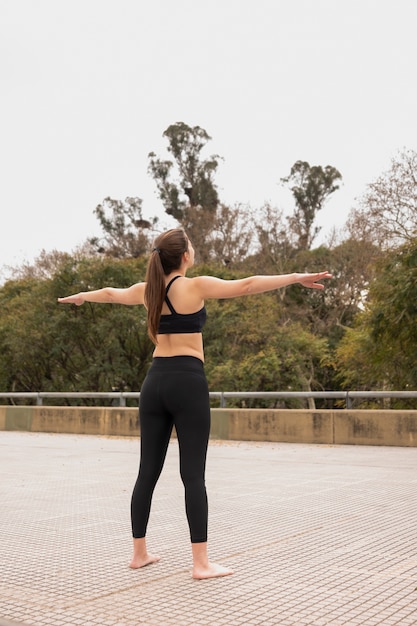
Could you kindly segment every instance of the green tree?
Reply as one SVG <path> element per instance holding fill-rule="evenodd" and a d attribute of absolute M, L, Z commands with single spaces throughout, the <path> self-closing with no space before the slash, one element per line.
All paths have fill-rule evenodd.
<path fill-rule="evenodd" d="M 320 365 L 328 356 L 327 341 L 315 336 L 300 324 L 289 321 L 282 325 L 282 320 L 285 314 L 283 305 L 275 293 L 268 293 L 252 297 L 248 297 L 223 301 L 209 301 L 207 305 L 209 314 L 205 339 L 207 358 L 207 373 L 211 389 L 231 391 L 253 390 L 261 391 L 298 390 L 308 391 L 321 388 L 317 374 L 320 370 Z M 266 405 L 261 400 L 250 405 Z"/>
<path fill-rule="evenodd" d="M 364 310 L 356 319 L 353 328 L 347 331 L 337 350 L 339 372 L 344 385 L 348 387 L 403 390 L 415 389 L 417 385 L 417 365 L 415 357 L 415 347 L 417 343 L 417 238 L 400 248 L 387 254 L 379 263 L 375 277 L 370 286 L 368 296 Z"/>
<path fill-rule="evenodd" d="M 97 305 L 87 304 L 80 307 L 59 305 L 56 300 L 60 295 L 107 285 L 128 286 L 144 277 L 145 261 L 116 261 L 111 259 L 83 258 L 63 261 L 52 277 L 43 279 L 28 277 L 6 283 L 0 290 L 0 304 L 3 313 L 0 323 L 0 387 L 5 390 L 26 391 L 107 391 L 113 389 L 138 390 L 151 360 L 152 346 L 146 331 L 146 312 L 143 307 L 124 307 L 120 305 Z"/>
<path fill-rule="evenodd" d="M 51 308 L 44 304 L 50 300 L 50 295 L 45 282 L 34 278 L 19 279 L 7 281 L 0 291 L 0 305 L 2 312 L 0 320 L 0 388 L 5 391 L 37 391 L 43 389 L 43 384 L 46 379 L 51 378 L 51 372 L 49 355 L 53 348 L 53 341 L 49 332 L 50 319 L 48 313 Z"/>
<path fill-rule="evenodd" d="M 321 228 L 313 225 L 318 212 L 323 206 L 328 197 L 339 188 L 338 181 L 342 179 L 340 172 L 335 168 L 328 165 L 324 167 L 318 166 L 310 166 L 308 162 L 299 160 L 292 166 L 289 177 L 280 179 L 282 183 L 288 185 L 294 197 L 296 206 L 294 213 L 288 220 L 290 228 L 297 238 L 299 249 L 309 249 Z"/>

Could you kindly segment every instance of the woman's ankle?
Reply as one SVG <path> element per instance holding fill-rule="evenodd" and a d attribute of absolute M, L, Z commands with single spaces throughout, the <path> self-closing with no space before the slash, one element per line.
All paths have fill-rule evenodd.
<path fill-rule="evenodd" d="M 208 556 L 208 549 L 207 542 L 199 542 L 191 544 L 192 548 L 192 552 L 193 560 L 194 567 L 207 567 L 209 563 Z"/>

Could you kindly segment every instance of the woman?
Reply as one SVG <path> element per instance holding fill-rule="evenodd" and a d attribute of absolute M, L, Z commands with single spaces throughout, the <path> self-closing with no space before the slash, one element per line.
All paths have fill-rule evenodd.
<path fill-rule="evenodd" d="M 232 569 L 208 561 L 207 548 L 207 524 L 208 512 L 205 482 L 205 467 L 210 425 L 210 412 L 208 388 L 204 372 L 204 359 L 202 331 L 206 317 L 205 300 L 211 298 L 224 299 L 269 291 L 297 283 L 309 288 L 324 289 L 317 281 L 332 277 L 327 271 L 321 273 L 262 276 L 253 276 L 238 280 L 224 280 L 208 276 L 186 278 L 186 271 L 194 265 L 194 249 L 183 230 L 177 227 L 157 236 L 148 264 L 145 281 L 124 289 L 108 288 L 85 292 L 58 299 L 59 302 L 80 305 L 86 302 L 146 305 L 148 320 L 148 332 L 155 345 L 152 363 L 141 389 L 140 406 L 141 457 L 138 477 L 132 494 L 131 509 L 133 544 L 133 557 L 129 567 L 136 569 L 158 561 L 159 557 L 148 552 L 145 537 L 153 492 L 163 466 L 172 429 L 175 424 L 180 453 L 180 471 L 185 490 L 185 502 L 193 555 L 193 578 L 202 579 L 225 576 L 233 573 Z"/>

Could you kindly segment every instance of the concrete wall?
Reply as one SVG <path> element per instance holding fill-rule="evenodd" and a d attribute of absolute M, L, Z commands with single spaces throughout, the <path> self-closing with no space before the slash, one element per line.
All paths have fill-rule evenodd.
<path fill-rule="evenodd" d="M 417 411 L 365 410 L 321 410 L 316 411 L 306 410 L 282 410 L 240 409 L 236 410 L 218 409 L 212 411 L 212 437 L 237 440 L 329 444 L 348 444 L 406 446 L 417 446 Z"/>
<path fill-rule="evenodd" d="M 0 406 L 0 430 L 20 430 L 38 432 L 128 436 L 134 436 L 138 434 L 139 430 L 138 410 L 125 408 L 81 407 L 54 407 L 32 406 Z"/>
<path fill-rule="evenodd" d="M 242 409 L 212 409 L 212 420 L 211 437 L 215 439 L 327 444 L 349 444 L 403 446 L 417 446 L 417 411 L 351 410 L 320 410 Z M 0 406 L 0 430 L 19 430 L 41 432 L 126 436 L 139 436 L 138 410 L 134 408 Z"/>

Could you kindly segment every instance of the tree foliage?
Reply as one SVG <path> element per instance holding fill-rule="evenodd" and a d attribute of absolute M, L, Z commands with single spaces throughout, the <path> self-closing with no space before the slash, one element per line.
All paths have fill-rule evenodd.
<path fill-rule="evenodd" d="M 331 166 L 310 166 L 308 162 L 299 160 L 292 167 L 289 176 L 280 180 L 288 185 L 294 197 L 296 206 L 294 213 L 288 220 L 290 228 L 298 240 L 298 246 L 302 249 L 309 249 L 320 229 L 314 223 L 318 212 L 323 206 L 328 197 L 339 188 L 338 182 L 342 177 L 339 171 Z"/>
<path fill-rule="evenodd" d="M 364 311 L 358 315 L 352 328 L 348 329 L 337 350 L 341 378 L 345 386 L 356 386 L 360 388 L 389 389 L 415 389 L 417 385 L 417 367 L 415 346 L 417 345 L 417 238 L 396 250 L 390 252 L 381 260 L 373 281 L 370 286 L 368 297 Z"/>
<path fill-rule="evenodd" d="M 252 297 L 222 301 L 209 301 L 207 305 L 209 314 L 205 337 L 207 360 L 207 373 L 211 389 L 228 391 L 247 390 L 266 391 L 289 390 L 308 390 L 320 388 L 320 368 L 328 356 L 326 340 L 315 336 L 310 332 L 307 325 L 289 321 L 283 323 L 285 308 L 273 292 Z M 257 406 L 263 402 L 257 401 Z"/>
<path fill-rule="evenodd" d="M 95 305 L 87 303 L 81 307 L 58 305 L 57 296 L 107 285 L 127 286 L 143 278 L 145 270 L 143 261 L 119 261 L 91 258 L 78 260 L 66 260 L 59 267 L 53 277 L 41 280 L 31 277 L 7 282 L 0 291 L 0 304 L 3 313 L 0 323 L 0 388 L 15 391 L 108 391 L 113 389 L 138 390 L 151 359 L 152 347 L 146 332 L 146 313 L 142 307 L 123 307 L 119 305 Z"/>

